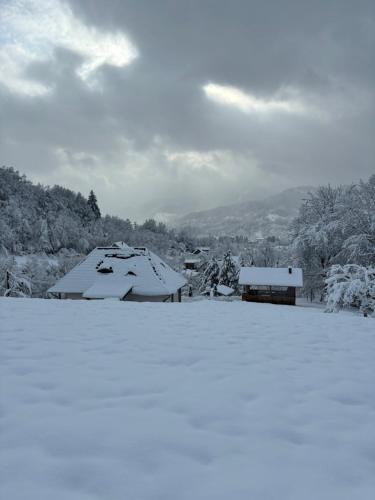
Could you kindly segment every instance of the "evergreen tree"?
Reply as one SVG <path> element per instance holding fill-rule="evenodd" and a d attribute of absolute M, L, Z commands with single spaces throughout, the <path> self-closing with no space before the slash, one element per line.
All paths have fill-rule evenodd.
<path fill-rule="evenodd" d="M 236 289 L 238 286 L 238 268 L 234 262 L 230 250 L 224 256 L 221 266 L 220 270 L 219 279 L 219 283 L 230 287 Z"/>
<path fill-rule="evenodd" d="M 89 195 L 87 203 L 88 205 L 91 209 L 94 215 L 95 219 L 100 219 L 101 217 L 101 213 L 98 205 L 96 196 L 93 191 L 94 190 L 91 190 Z"/>
<path fill-rule="evenodd" d="M 153 219 L 147 219 L 143 224 L 141 227 L 143 229 L 151 231 L 155 233 L 157 232 L 157 224 L 155 220 Z"/>

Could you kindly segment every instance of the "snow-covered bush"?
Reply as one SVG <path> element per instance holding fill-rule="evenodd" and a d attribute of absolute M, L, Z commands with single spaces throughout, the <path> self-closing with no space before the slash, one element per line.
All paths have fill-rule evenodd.
<path fill-rule="evenodd" d="M 339 265 L 334 265 L 329 269 L 326 281 L 327 306 L 326 311 L 331 313 L 345 307 L 357 306 L 364 315 L 372 314 L 375 310 L 375 267 L 368 268 L 353 264 L 348 264 L 343 266 Z"/>

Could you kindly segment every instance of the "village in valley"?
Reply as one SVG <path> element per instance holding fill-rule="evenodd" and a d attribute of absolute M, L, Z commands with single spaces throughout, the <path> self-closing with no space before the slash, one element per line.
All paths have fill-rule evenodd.
<path fill-rule="evenodd" d="M 187 226 L 169 227 L 164 223 L 149 219 L 141 224 L 102 214 L 96 196 L 92 190 L 87 200 L 83 195 L 58 186 L 52 188 L 35 185 L 12 168 L 1 168 L 0 209 L 2 232 L 0 252 L 0 296 L 15 297 L 82 299 L 116 299 L 122 301 L 170 301 L 174 302 L 213 299 L 303 306 L 309 302 L 330 312 L 346 309 L 368 316 L 373 314 L 375 308 L 374 233 L 374 202 L 375 176 L 356 185 L 331 187 L 325 186 L 307 191 L 299 188 L 294 210 L 289 218 L 284 204 L 271 206 L 269 201 L 257 214 L 262 222 L 252 221 L 255 230 L 247 235 L 245 229 L 235 236 L 218 236 L 202 233 L 202 229 Z"/>
<path fill-rule="evenodd" d="M 231 297 L 242 287 L 242 299 L 246 301 L 280 304 L 296 305 L 296 288 L 303 288 L 302 269 L 284 268 L 246 267 L 242 264 L 240 256 L 233 256 L 228 251 L 222 260 L 210 257 L 210 247 L 198 247 L 185 258 L 181 274 L 177 273 L 159 257 L 144 247 L 129 247 L 125 242 L 118 242 L 108 247 L 97 247 L 83 261 L 64 276 L 46 292 L 54 297 L 69 299 L 112 299 L 136 301 L 182 302 L 182 295 L 192 298 L 195 292 L 207 297 Z"/>

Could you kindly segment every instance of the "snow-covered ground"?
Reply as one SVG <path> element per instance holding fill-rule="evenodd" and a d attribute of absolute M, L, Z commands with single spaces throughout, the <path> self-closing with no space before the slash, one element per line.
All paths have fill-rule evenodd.
<path fill-rule="evenodd" d="M 0 444 L 1 498 L 5 500 L 349 500 L 369 500 L 375 498 L 375 321 L 351 314 L 325 314 L 319 309 L 217 301 L 165 304 L 104 301 L 67 301 L 28 299 L 0 299 L 1 361 L 1 440 Z"/>

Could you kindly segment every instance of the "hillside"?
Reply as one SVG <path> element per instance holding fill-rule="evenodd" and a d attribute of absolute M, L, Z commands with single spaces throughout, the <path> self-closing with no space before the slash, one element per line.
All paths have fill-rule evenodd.
<path fill-rule="evenodd" d="M 275 236 L 283 239 L 287 238 L 288 225 L 297 214 L 302 202 L 314 188 L 310 186 L 302 186 L 289 189 L 260 201 L 248 201 L 203 211 L 195 212 L 181 217 L 175 221 L 175 225 L 182 227 L 193 227 L 198 236 L 214 235 L 219 236 L 247 236 L 252 240 L 260 237 Z"/>
<path fill-rule="evenodd" d="M 57 185 L 52 187 L 33 184 L 23 175 L 11 168 L 1 167 L 0 172 L 0 253 L 21 254 L 33 254 L 42 252 L 55 255 L 62 251 L 69 250 L 84 254 L 96 246 L 110 244 L 116 241 L 125 240 L 132 245 L 145 245 L 166 252 L 171 245 L 176 243 L 174 235 L 168 231 L 164 224 L 157 224 L 153 221 L 147 221 L 142 225 L 135 225 L 128 219 L 123 219 L 107 215 L 102 217 L 94 194 L 95 201 L 90 204 L 90 197 L 86 198 L 81 194 Z"/>
<path fill-rule="evenodd" d="M 324 314 L 321 309 L 207 300 L 180 304 L 125 303 L 117 301 L 79 301 L 0 299 L 2 321 L 7 327 L 0 339 L 2 362 L 0 366 L 2 415 L 0 468 L 3 472 L 1 491 L 3 499 L 114 500 L 132 499 L 209 500 L 287 499 L 292 500 L 371 500 L 375 486 L 373 470 L 374 428 L 374 346 L 373 321 L 351 314 Z"/>

